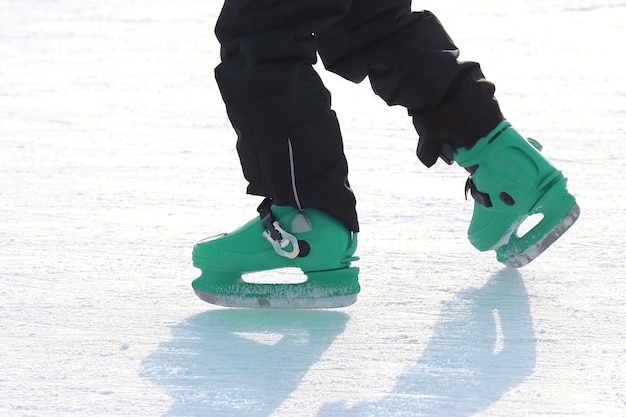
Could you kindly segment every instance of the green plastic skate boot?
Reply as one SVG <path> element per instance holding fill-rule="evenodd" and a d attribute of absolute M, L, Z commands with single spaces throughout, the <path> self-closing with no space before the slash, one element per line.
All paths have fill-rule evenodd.
<path fill-rule="evenodd" d="M 503 121 L 486 136 L 482 138 L 470 149 L 460 148 L 454 153 L 454 160 L 471 173 L 466 186 L 466 192 L 470 192 L 475 201 L 473 215 L 468 232 L 469 241 L 480 251 L 495 250 L 499 261 L 509 266 L 520 267 L 532 261 L 560 237 L 578 218 L 580 211 L 575 199 L 566 189 L 566 178 L 540 154 L 540 145 L 532 139 L 526 140 L 515 131 L 507 121 Z M 522 236 L 518 234 L 521 225 L 528 217 L 539 214 L 542 219 Z"/>
<path fill-rule="evenodd" d="M 193 249 L 193 265 L 202 271 L 201 276 L 192 282 L 192 287 L 201 299 L 213 304 L 232 307 L 259 308 L 331 308 L 347 306 L 354 303 L 360 288 L 358 281 L 358 268 L 349 265 L 358 258 L 353 256 L 357 245 L 357 235 L 349 231 L 344 225 L 320 211 L 308 208 L 301 211 L 293 207 L 272 205 L 266 200 L 259 208 L 260 215 L 232 233 L 223 234 L 198 242 Z M 301 283 L 258 283 L 246 282 L 242 276 L 255 272 L 272 270 L 280 268 L 300 268 L 306 276 L 306 281 Z"/>

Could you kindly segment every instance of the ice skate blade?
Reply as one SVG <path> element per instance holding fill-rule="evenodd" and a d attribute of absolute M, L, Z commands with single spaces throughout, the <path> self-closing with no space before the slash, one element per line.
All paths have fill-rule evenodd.
<path fill-rule="evenodd" d="M 345 307 L 354 303 L 360 290 L 358 279 L 359 267 L 347 267 L 338 270 L 316 271 L 307 271 L 307 281 L 300 283 L 257 283 L 247 282 L 243 280 L 240 273 L 221 273 L 214 271 L 204 271 L 200 277 L 192 282 L 192 287 L 199 298 L 208 303 L 228 307 L 278 309 L 313 309 Z"/>
<path fill-rule="evenodd" d="M 535 244 L 529 247 L 523 252 L 503 261 L 502 262 L 507 266 L 515 268 L 520 268 L 526 265 L 538 257 L 566 232 L 576 221 L 580 214 L 580 207 L 575 202 L 566 215 L 540 240 Z"/>
<path fill-rule="evenodd" d="M 220 294 L 197 290 L 195 290 L 196 295 L 202 300 L 208 303 L 224 307 L 256 309 L 325 309 L 346 307 L 355 303 L 357 299 L 357 294 L 351 294 L 347 295 L 318 298 L 305 298 L 299 299 L 275 297 L 252 297 Z"/>

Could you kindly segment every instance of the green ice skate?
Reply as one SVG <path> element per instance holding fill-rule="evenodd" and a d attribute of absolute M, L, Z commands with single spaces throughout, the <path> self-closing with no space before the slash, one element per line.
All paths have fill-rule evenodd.
<path fill-rule="evenodd" d="M 520 267 L 526 265 L 538 256 L 563 234 L 578 218 L 580 211 L 575 199 L 566 189 L 566 178 L 540 154 L 540 145 L 534 140 L 526 140 L 515 131 L 507 121 L 503 121 L 485 137 L 481 138 L 471 149 L 461 148 L 454 153 L 454 160 L 471 173 L 466 188 L 475 200 L 474 211 L 468 233 L 469 240 L 480 251 L 495 250 L 499 261 L 513 267 Z M 540 214 L 543 218 L 523 236 L 518 235 L 519 226 L 530 216 Z"/>
<path fill-rule="evenodd" d="M 353 304 L 360 289 L 358 281 L 358 268 L 349 265 L 358 258 L 353 256 L 357 245 L 356 235 L 339 222 L 317 210 L 308 208 L 301 211 L 293 207 L 272 205 L 266 200 L 259 208 L 260 216 L 231 233 L 223 234 L 198 242 L 193 249 L 193 264 L 202 271 L 201 276 L 192 282 L 192 287 L 201 299 L 210 303 L 225 306 L 255 308 L 328 308 L 341 307 Z M 243 274 L 289 267 L 300 268 L 307 278 L 305 282 L 293 284 L 262 284 L 247 282 L 242 278 Z"/>

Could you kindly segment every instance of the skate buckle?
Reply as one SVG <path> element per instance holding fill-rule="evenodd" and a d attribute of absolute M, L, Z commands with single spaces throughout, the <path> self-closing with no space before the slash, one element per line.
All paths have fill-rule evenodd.
<path fill-rule="evenodd" d="M 296 258 L 300 252 L 298 241 L 296 237 L 285 231 L 277 221 L 272 222 L 273 230 L 269 231 L 267 230 L 263 232 L 263 236 L 269 241 L 278 255 L 291 259 Z M 288 246 L 291 242 L 292 251 L 286 251 L 284 248 Z"/>
<path fill-rule="evenodd" d="M 466 201 L 468 198 L 468 194 L 471 194 L 472 198 L 478 203 L 482 205 L 487 208 L 492 207 L 492 202 L 489 194 L 479 191 L 473 181 L 471 176 L 466 180 L 465 191 L 465 195 Z"/>

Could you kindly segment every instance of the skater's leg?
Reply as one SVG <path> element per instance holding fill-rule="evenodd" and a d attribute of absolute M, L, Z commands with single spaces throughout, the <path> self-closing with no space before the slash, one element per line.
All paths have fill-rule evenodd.
<path fill-rule="evenodd" d="M 267 197 L 258 209 L 260 215 L 235 231 L 199 242 L 193 249 L 193 263 L 203 274 L 191 284 L 202 299 L 214 304 L 244 307 L 293 308 L 338 307 L 353 304 L 359 291 L 358 268 L 350 267 L 357 244 L 356 235 L 358 228 L 354 196 L 347 182 L 347 165 L 337 118 L 330 108 L 330 96 L 312 66 L 316 59 L 316 42 L 312 32 L 337 20 L 349 10 L 349 0 L 226 0 L 215 31 L 222 46 L 222 62 L 216 69 L 216 77 L 231 121 L 238 135 L 237 147 L 245 177 L 249 182 L 248 193 Z M 256 284 L 243 280 L 242 274 L 296 266 L 307 276 L 307 281 L 296 284 Z"/>
<path fill-rule="evenodd" d="M 335 114 L 330 108 L 330 95 L 312 67 L 316 60 L 317 45 L 312 33 L 342 17 L 349 9 L 350 0 L 304 0 L 288 2 L 277 0 L 227 0 L 217 23 L 216 32 L 222 46 L 222 62 L 216 69 L 216 77 L 231 121 L 238 135 L 237 147 L 245 177 L 249 181 L 248 193 L 272 198 L 275 203 L 301 208 L 312 207 L 324 211 L 340 221 L 353 231 L 358 231 L 354 196 L 347 181 L 347 167 L 340 130 Z"/>
<path fill-rule="evenodd" d="M 375 92 L 390 105 L 403 105 L 408 109 L 420 138 L 417 155 L 425 165 L 432 166 L 440 156 L 449 163 L 454 159 L 472 174 L 466 187 L 475 199 L 475 208 L 468 234 L 472 244 L 480 250 L 496 250 L 499 260 L 511 266 L 522 266 L 534 259 L 565 232 L 579 216 L 579 209 L 573 196 L 567 192 L 563 175 L 546 160 L 533 145 L 520 136 L 503 118 L 494 96 L 495 87 L 485 79 L 478 63 L 457 61 L 458 51 L 438 20 L 429 12 L 410 12 L 410 0 L 390 0 L 384 3 L 354 0 L 350 14 L 319 33 L 321 56 L 327 68 L 357 83 L 368 76 Z M 543 216 L 540 222 L 521 237 L 517 230 L 527 217 L 536 214 Z"/>
<path fill-rule="evenodd" d="M 430 12 L 411 12 L 411 0 L 390 0 L 383 2 L 355 0 L 348 16 L 318 33 L 322 61 L 328 69 L 348 79 L 358 82 L 369 76 L 373 90 L 390 105 L 402 105 L 408 109 L 420 138 L 418 149 L 418 157 L 427 166 L 433 165 L 440 154 L 449 160 L 453 149 L 464 146 L 470 146 L 496 126 L 503 118 L 494 96 L 494 86 L 485 79 L 478 63 L 472 62 L 458 62 L 459 52 L 437 18 Z"/>

